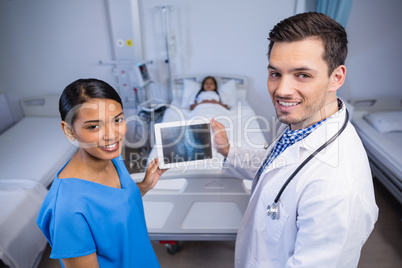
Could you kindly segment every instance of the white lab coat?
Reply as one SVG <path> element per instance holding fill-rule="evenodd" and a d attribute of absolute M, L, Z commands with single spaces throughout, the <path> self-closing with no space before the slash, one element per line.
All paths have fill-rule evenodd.
<path fill-rule="evenodd" d="M 289 147 L 270 164 L 263 172 L 250 199 L 249 204 L 238 231 L 235 254 L 235 268 L 250 267 L 310 267 L 357 267 L 361 249 L 374 227 L 378 214 L 378 208 L 375 202 L 372 178 L 366 153 L 353 126 L 349 122 L 342 135 L 315 157 L 297 174 L 284 191 L 279 200 L 279 219 L 273 220 L 266 214 L 266 206 L 272 204 L 282 185 L 304 159 L 336 133 L 345 121 L 345 110 L 330 118 L 304 139 Z M 253 161 L 262 161 L 272 150 L 280 138 L 279 136 L 267 150 L 256 152 L 246 151 L 232 147 L 224 165 L 225 172 L 241 174 L 245 178 L 252 179 L 258 167 Z"/>

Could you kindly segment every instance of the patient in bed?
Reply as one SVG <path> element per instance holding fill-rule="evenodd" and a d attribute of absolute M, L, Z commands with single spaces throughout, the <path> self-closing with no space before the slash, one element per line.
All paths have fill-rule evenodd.
<path fill-rule="evenodd" d="M 222 103 L 220 94 L 219 94 L 216 81 L 214 77 L 209 76 L 205 78 L 204 77 L 201 88 L 194 96 L 191 100 L 189 106 L 190 104 L 190 110 L 192 110 L 197 106 L 200 104 L 207 103 L 211 103 L 218 104 L 226 108 L 227 110 L 230 107 L 226 104 Z"/>

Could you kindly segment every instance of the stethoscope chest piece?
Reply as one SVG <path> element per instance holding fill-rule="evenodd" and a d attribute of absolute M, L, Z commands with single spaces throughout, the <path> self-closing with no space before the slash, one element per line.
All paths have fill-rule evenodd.
<path fill-rule="evenodd" d="M 277 219 L 278 215 L 278 207 L 276 202 L 272 203 L 272 204 L 267 206 L 267 211 L 266 211 L 268 216 L 270 216 L 272 220 L 273 220 Z"/>

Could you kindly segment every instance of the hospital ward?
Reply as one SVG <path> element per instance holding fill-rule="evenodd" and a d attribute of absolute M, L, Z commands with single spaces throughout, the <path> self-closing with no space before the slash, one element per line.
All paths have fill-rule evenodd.
<path fill-rule="evenodd" d="M 133 268 L 214 268 L 282 268 L 286 267 L 381 268 L 402 268 L 402 92 L 399 79 L 402 68 L 401 0 L 231 0 L 79 0 L 2 0 L 0 6 L 0 268 Z"/>

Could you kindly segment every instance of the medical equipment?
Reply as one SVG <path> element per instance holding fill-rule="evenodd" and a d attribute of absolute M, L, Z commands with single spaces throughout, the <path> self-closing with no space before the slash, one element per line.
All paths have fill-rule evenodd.
<path fill-rule="evenodd" d="M 371 169 L 374 176 L 393 195 L 400 204 L 402 204 L 402 122 L 401 117 L 396 118 L 392 115 L 395 113 L 402 113 L 402 96 L 396 96 L 394 97 L 385 97 L 354 99 L 350 100 L 350 104 L 354 107 L 354 112 L 351 121 L 359 135 L 362 141 L 368 155 Z"/>
<path fill-rule="evenodd" d="M 287 186 L 290 182 L 305 165 L 316 155 L 339 137 L 340 135 L 345 129 L 348 123 L 349 119 L 349 114 L 347 110 L 346 111 L 346 115 L 344 123 L 337 133 L 336 133 L 327 141 L 320 147 L 316 150 L 299 165 L 296 169 L 289 177 L 285 182 L 278 193 L 274 200 L 272 204 L 267 206 L 267 215 L 273 220 L 278 219 L 279 213 L 279 211 L 278 202 L 283 192 L 286 188 Z"/>

